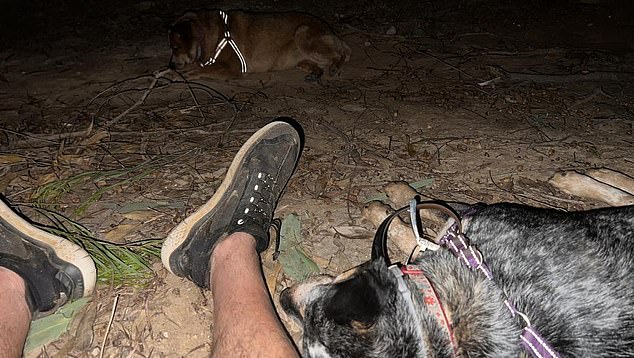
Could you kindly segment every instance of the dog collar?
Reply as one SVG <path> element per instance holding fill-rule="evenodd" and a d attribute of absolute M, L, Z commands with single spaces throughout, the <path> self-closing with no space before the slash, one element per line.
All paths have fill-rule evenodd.
<path fill-rule="evenodd" d="M 222 39 L 218 42 L 214 55 L 208 59 L 205 63 L 200 62 L 200 66 L 203 67 L 211 65 L 215 63 L 218 57 L 228 43 L 237 56 L 240 62 L 241 66 L 241 73 L 247 73 L 247 64 L 245 59 L 243 55 L 239 49 L 235 41 L 231 36 L 228 23 L 228 16 L 226 12 L 219 10 L 219 16 L 223 19 L 224 23 L 224 35 Z"/>
<path fill-rule="evenodd" d="M 473 270 L 480 270 L 489 280 L 493 281 L 493 274 L 484 261 L 482 253 L 470 243 L 462 231 L 461 221 L 458 215 L 444 203 L 436 202 L 430 202 L 418 203 L 416 199 L 412 199 L 409 206 L 397 210 L 385 219 L 378 228 L 372 245 L 372 260 L 382 257 L 390 268 L 391 265 L 387 249 L 387 236 L 389 225 L 400 213 L 409 209 L 413 229 L 418 242 L 420 236 L 417 224 L 420 219 L 418 211 L 422 209 L 435 209 L 441 211 L 454 220 L 447 227 L 438 244 L 448 249 L 468 267 Z M 525 324 L 520 338 L 522 347 L 534 358 L 560 358 L 560 356 L 542 336 L 533 328 L 527 315 L 517 310 L 508 297 L 504 302 L 512 317 L 520 316 Z"/>
<path fill-rule="evenodd" d="M 412 294 L 409 288 L 404 279 L 404 274 L 398 264 L 395 264 L 388 266 L 388 270 L 394 275 L 397 281 L 398 286 L 398 290 L 401 295 L 405 300 L 412 316 L 416 317 L 418 314 L 413 301 Z M 422 340 L 423 336 L 422 328 L 420 324 L 416 324 L 416 329 L 419 339 Z"/>
<path fill-rule="evenodd" d="M 399 268 L 403 275 L 407 275 L 411 281 L 415 284 L 419 292 L 423 297 L 423 301 L 427 308 L 437 321 L 449 338 L 454 356 L 457 356 L 457 347 L 451 327 L 446 313 L 431 283 L 420 268 L 419 266 L 413 265 L 406 265 Z"/>

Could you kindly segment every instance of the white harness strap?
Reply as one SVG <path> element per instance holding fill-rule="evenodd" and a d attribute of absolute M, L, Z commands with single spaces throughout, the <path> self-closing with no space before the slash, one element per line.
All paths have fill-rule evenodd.
<path fill-rule="evenodd" d="M 208 59 L 205 63 L 201 63 L 200 66 L 203 67 L 211 65 L 215 63 L 218 57 L 227 44 L 229 44 L 237 56 L 240 62 L 241 66 L 241 73 L 247 73 L 247 64 L 245 59 L 243 55 L 239 49 L 236 43 L 232 38 L 229 30 L 228 21 L 228 16 L 226 12 L 219 10 L 219 13 L 224 22 L 225 26 L 224 36 L 218 43 L 214 55 Z"/>

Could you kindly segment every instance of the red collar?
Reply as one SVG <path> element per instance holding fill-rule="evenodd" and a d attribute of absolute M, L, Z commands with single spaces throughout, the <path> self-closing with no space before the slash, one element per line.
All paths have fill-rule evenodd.
<path fill-rule="evenodd" d="M 439 299 L 431 283 L 418 266 L 414 265 L 400 266 L 401 272 L 409 277 L 415 284 L 419 291 L 423 296 L 423 301 L 429 310 L 449 337 L 454 355 L 457 356 L 457 347 L 449 320 L 440 300 Z"/>

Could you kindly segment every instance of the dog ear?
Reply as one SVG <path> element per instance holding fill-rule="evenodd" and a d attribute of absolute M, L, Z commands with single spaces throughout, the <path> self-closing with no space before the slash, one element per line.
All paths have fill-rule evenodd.
<path fill-rule="evenodd" d="M 198 14 L 190 11 L 191 12 L 187 12 L 172 23 L 172 27 L 173 26 L 180 23 L 187 22 L 191 22 L 197 19 L 198 19 Z"/>
<path fill-rule="evenodd" d="M 366 331 L 374 324 L 381 313 L 385 302 L 384 296 L 381 292 L 381 287 L 377 273 L 371 267 L 368 269 L 362 269 L 355 275 L 346 280 L 337 283 L 333 289 L 334 293 L 329 302 L 325 305 L 324 310 L 325 315 L 330 319 L 341 325 L 348 325 L 360 332 Z"/>
<path fill-rule="evenodd" d="M 175 44 L 180 46 L 182 41 L 188 41 L 193 37 L 192 21 L 183 21 L 177 20 L 170 28 L 168 32 L 169 40 L 171 46 Z"/>

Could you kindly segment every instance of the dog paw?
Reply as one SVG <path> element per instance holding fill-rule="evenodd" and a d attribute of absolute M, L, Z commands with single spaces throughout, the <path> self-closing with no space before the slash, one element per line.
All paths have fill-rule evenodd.
<path fill-rule="evenodd" d="M 388 230 L 388 237 L 402 253 L 409 253 L 416 245 L 416 240 L 410 226 L 397 217 L 392 222 Z M 383 221 L 395 211 L 389 206 L 378 201 L 372 201 L 362 209 L 362 217 L 378 228 Z"/>
<path fill-rule="evenodd" d="M 632 190 L 634 179 L 628 177 L 621 173 L 603 170 L 597 170 L 595 171 L 588 171 L 588 175 L 582 174 L 575 171 L 568 171 L 555 173 L 549 182 L 554 187 L 568 194 L 599 201 L 606 203 L 612 206 L 622 206 L 634 204 L 634 196 L 627 191 L 628 186 Z"/>
<path fill-rule="evenodd" d="M 409 205 L 410 200 L 414 198 L 420 194 L 406 182 L 402 181 L 396 181 L 388 183 L 384 186 L 384 190 L 388 198 L 393 205 L 394 208 L 400 208 Z"/>

